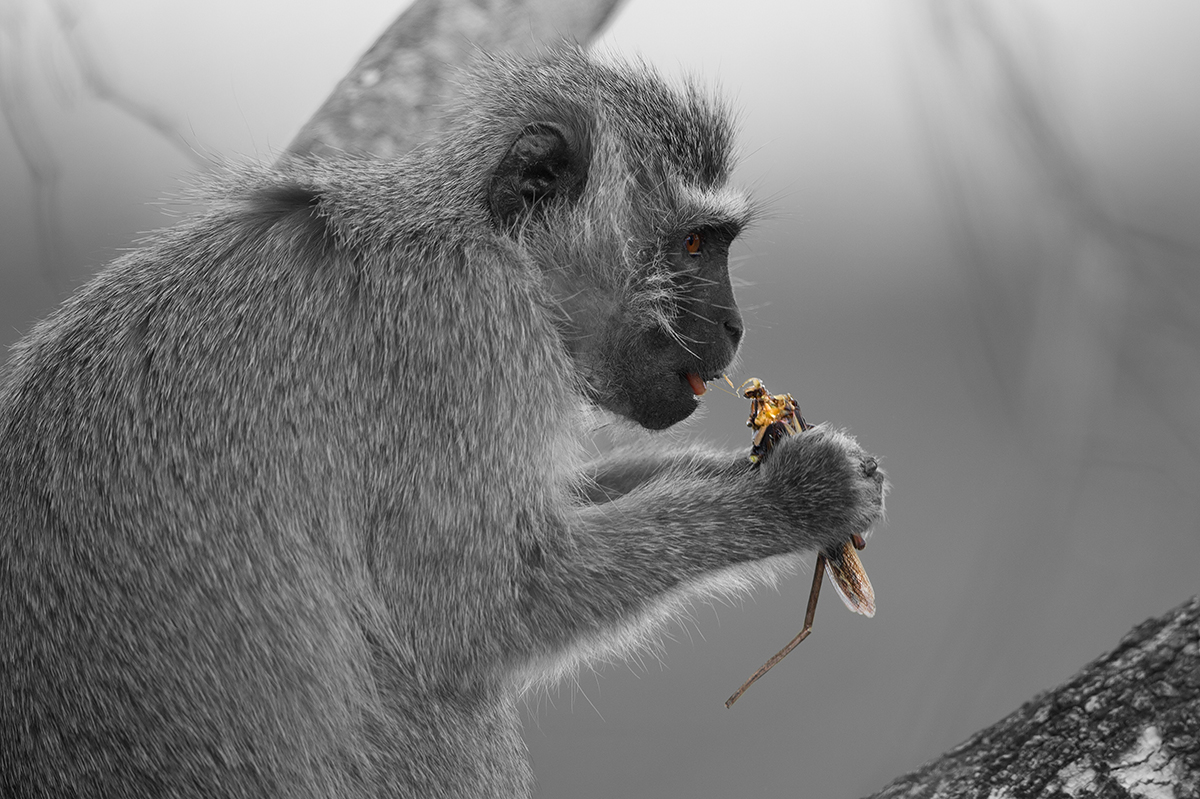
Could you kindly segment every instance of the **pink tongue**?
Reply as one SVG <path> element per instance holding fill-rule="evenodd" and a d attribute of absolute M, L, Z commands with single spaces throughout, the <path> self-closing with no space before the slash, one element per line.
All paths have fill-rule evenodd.
<path fill-rule="evenodd" d="M 701 396 L 706 393 L 706 387 L 703 381 L 697 373 L 687 373 L 686 378 L 691 388 L 696 396 Z"/>

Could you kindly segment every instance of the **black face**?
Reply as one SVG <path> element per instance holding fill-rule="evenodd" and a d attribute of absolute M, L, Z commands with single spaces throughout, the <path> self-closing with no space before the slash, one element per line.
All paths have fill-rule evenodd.
<path fill-rule="evenodd" d="M 661 304 L 669 318 L 649 319 L 645 308 L 625 306 L 624 289 L 605 285 L 603 274 L 615 254 L 571 253 L 576 234 L 568 228 L 577 221 L 555 211 L 573 207 L 586 187 L 590 162 L 588 135 L 567 121 L 526 124 L 498 165 L 488 188 L 488 201 L 495 226 L 508 235 L 520 230 L 526 247 L 543 252 L 547 278 L 564 314 L 563 336 L 596 404 L 651 429 L 664 429 L 694 413 L 705 382 L 719 377 L 734 357 L 743 333 L 742 320 L 734 299 L 728 273 L 728 249 L 737 232 L 737 224 L 713 225 L 680 230 L 660 242 L 660 254 L 650 259 L 669 276 L 671 302 Z M 605 262 L 596 264 L 599 281 L 587 273 L 588 260 L 597 257 Z M 536 244 L 540 233 L 552 244 Z M 564 260 L 575 265 L 577 270 L 563 269 Z"/>
<path fill-rule="evenodd" d="M 675 275 L 676 311 L 670 330 L 657 325 L 648 327 L 645 319 L 610 318 L 603 348 L 592 354 L 601 377 L 596 398 L 600 405 L 627 417 L 650 429 L 663 429 L 688 417 L 698 407 L 697 390 L 703 390 L 703 382 L 720 377 L 733 358 L 743 334 L 742 319 L 735 303 L 727 269 L 728 251 L 734 233 L 713 228 L 682 232 L 667 247 L 667 256 Z"/>

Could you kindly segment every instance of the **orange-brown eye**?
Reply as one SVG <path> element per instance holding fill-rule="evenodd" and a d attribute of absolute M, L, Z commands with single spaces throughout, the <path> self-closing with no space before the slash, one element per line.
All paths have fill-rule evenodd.
<path fill-rule="evenodd" d="M 702 243 L 702 239 L 699 233 L 692 232 L 687 234 L 684 240 L 684 246 L 689 255 L 696 256 L 700 254 Z"/>

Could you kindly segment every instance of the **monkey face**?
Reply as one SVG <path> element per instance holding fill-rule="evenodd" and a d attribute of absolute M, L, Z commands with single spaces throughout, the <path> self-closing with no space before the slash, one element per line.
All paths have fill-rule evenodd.
<path fill-rule="evenodd" d="M 599 354 L 599 367 L 605 379 L 599 384 L 595 399 L 604 407 L 625 416 L 649 429 L 663 429 L 688 417 L 699 405 L 698 397 L 705 392 L 704 383 L 720 376 L 735 356 L 743 334 L 743 323 L 734 298 L 727 269 L 728 251 L 734 232 L 715 227 L 702 227 L 668 237 L 656 265 L 670 283 L 658 287 L 659 298 L 651 298 L 649 318 L 626 318 L 624 313 L 609 321 L 604 351 Z M 644 304 L 634 299 L 630 308 L 644 314 Z"/>
<path fill-rule="evenodd" d="M 654 430 L 669 427 L 694 413 L 705 382 L 721 375 L 734 357 L 744 330 L 728 276 L 728 248 L 751 214 L 746 198 L 723 187 L 726 173 L 722 128 L 706 138 L 686 125 L 680 130 L 621 130 L 593 125 L 584 111 L 524 123 L 489 179 L 488 202 L 494 226 L 539 266 L 560 315 L 560 329 L 588 397 L 602 407 Z M 628 139 L 623 147 L 604 147 L 600 142 L 613 134 Z"/>
<path fill-rule="evenodd" d="M 734 357 L 743 334 L 742 320 L 734 299 L 727 268 L 727 254 L 733 233 L 717 228 L 702 228 L 674 234 L 649 248 L 637 259 L 653 266 L 624 290 L 589 282 L 588 275 L 559 270 L 549 275 L 553 293 L 562 314 L 561 328 L 565 342 L 592 401 L 651 430 L 665 429 L 695 412 L 706 382 L 720 376 Z"/>

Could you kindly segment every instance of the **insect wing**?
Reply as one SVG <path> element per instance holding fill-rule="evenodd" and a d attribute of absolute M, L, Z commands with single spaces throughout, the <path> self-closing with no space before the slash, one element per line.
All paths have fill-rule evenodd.
<path fill-rule="evenodd" d="M 826 570 L 839 597 L 850 610 L 868 617 L 873 617 L 875 613 L 875 599 L 872 585 L 853 546 L 849 542 L 834 550 L 825 551 Z"/>

